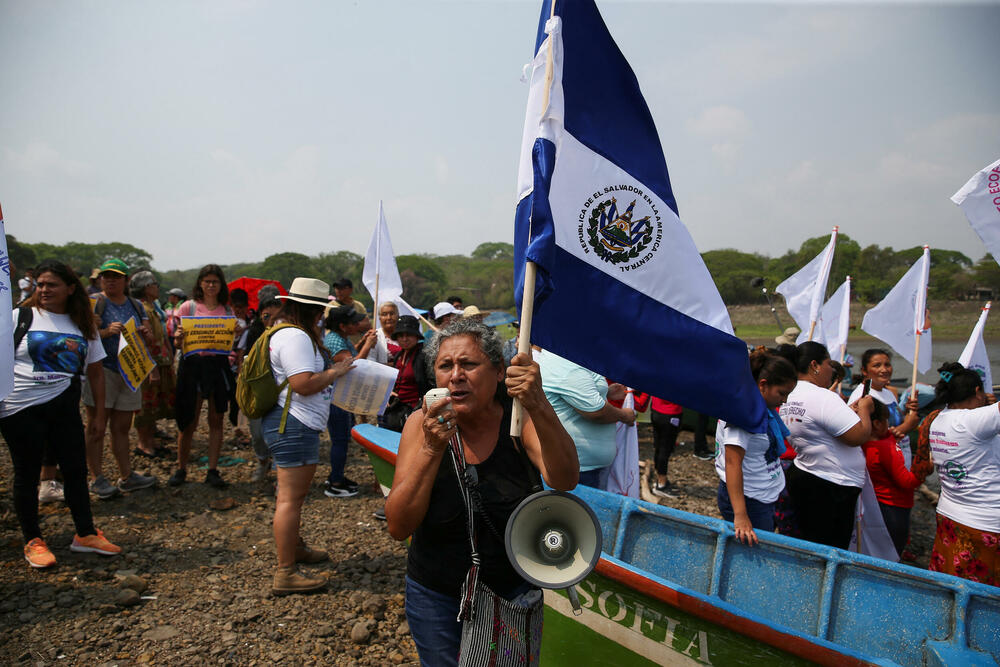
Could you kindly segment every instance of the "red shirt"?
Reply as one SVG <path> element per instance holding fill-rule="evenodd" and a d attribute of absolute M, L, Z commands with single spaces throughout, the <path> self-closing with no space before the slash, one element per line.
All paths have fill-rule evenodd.
<path fill-rule="evenodd" d="M 886 437 L 879 440 L 872 440 L 863 445 L 868 472 L 873 484 L 877 500 L 883 504 L 897 507 L 912 508 L 914 503 L 913 492 L 921 483 L 905 465 L 903 454 L 894 436 L 890 432 Z"/>
<path fill-rule="evenodd" d="M 414 360 L 416 356 L 420 351 L 415 348 L 407 352 L 402 350 L 395 360 L 395 366 L 400 372 L 397 378 L 395 389 L 400 401 L 410 407 L 416 407 L 419 403 L 421 398 L 418 392 L 414 367 Z"/>

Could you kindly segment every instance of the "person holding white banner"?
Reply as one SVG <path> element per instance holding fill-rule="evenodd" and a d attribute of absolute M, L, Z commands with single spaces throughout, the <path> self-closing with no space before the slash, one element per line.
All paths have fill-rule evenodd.
<path fill-rule="evenodd" d="M 270 340 L 269 352 L 272 371 L 279 388 L 287 381 L 275 405 L 262 419 L 262 433 L 276 467 L 278 483 L 273 527 L 278 563 L 273 579 L 272 592 L 281 595 L 317 590 L 327 585 L 324 578 L 304 576 L 297 571 L 296 563 L 317 563 L 329 559 L 327 552 L 308 548 L 300 536 L 301 507 L 310 487 L 319 459 L 319 434 L 328 424 L 333 382 L 350 371 L 352 358 L 331 363 L 324 347 L 318 322 L 328 302 L 329 286 L 321 280 L 299 277 L 294 280 L 287 296 L 278 296 L 286 301 L 279 317 L 291 326 L 275 331 Z M 287 418 L 283 419 L 287 403 Z"/>
<path fill-rule="evenodd" d="M 787 488 L 795 509 L 803 538 L 818 543 L 847 549 L 852 535 L 856 503 L 865 481 L 866 465 L 861 446 L 869 440 L 872 398 L 867 396 L 848 407 L 839 396 L 828 390 L 833 374 L 829 353 L 823 345 L 813 342 L 804 342 L 796 348 L 797 385 L 779 412 L 790 432 L 789 440 L 796 452 L 796 456 L 786 475 Z"/>
<path fill-rule="evenodd" d="M 878 347 L 864 351 L 861 360 L 862 378 L 871 382 L 869 395 L 886 406 L 889 413 L 889 426 L 892 433 L 900 443 L 906 466 L 909 467 L 912 459 L 908 434 L 919 424 L 918 401 L 915 397 L 908 399 L 904 409 L 900 408 L 898 391 L 890 385 L 893 370 L 891 353 Z M 852 403 L 860 399 L 864 391 L 864 383 L 858 383 L 847 402 Z"/>
<path fill-rule="evenodd" d="M 943 572 L 994 586 L 1000 585 L 1000 411 L 983 390 L 980 374 L 957 363 L 946 363 L 939 368 L 940 379 L 935 388 L 935 402 L 946 407 L 929 415 L 920 426 L 920 447 L 929 446 L 941 483 L 941 494 L 937 507 L 937 531 L 929 567 L 931 571 Z M 918 477 L 930 471 L 927 459 L 921 455 L 914 472 Z"/>
<path fill-rule="evenodd" d="M 13 309 L 13 321 L 15 325 L 14 389 L 0 404 L 0 431 L 9 449 L 14 470 L 13 488 L 14 506 L 25 542 L 24 557 L 33 568 L 47 568 L 55 564 L 55 558 L 42 538 L 38 517 L 38 489 L 44 449 L 50 447 L 63 474 L 65 500 L 70 509 L 76 530 L 70 550 L 113 555 L 121 553 L 121 548 L 111 543 L 94 527 L 87 482 L 85 431 L 80 416 L 80 374 L 86 373 L 96 403 L 95 412 L 102 422 L 104 417 L 104 371 L 101 363 L 105 355 L 85 290 L 73 270 L 61 262 L 49 260 L 38 266 L 37 289 L 23 309 Z M 96 423 L 90 423 L 87 429 L 96 428 Z"/>

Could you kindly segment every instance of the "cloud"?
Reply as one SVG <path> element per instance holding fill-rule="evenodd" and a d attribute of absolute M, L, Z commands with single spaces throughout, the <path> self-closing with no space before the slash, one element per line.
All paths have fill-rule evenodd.
<path fill-rule="evenodd" d="M 742 138 L 749 132 L 751 125 L 745 113 L 738 108 L 722 105 L 704 109 L 700 115 L 688 122 L 688 128 L 697 134 L 712 137 L 723 137 Z"/>
<path fill-rule="evenodd" d="M 93 173 L 94 169 L 89 163 L 67 157 L 45 142 L 34 142 L 27 145 L 25 149 L 21 152 L 5 148 L 4 155 L 5 166 L 12 171 L 26 173 L 37 176 L 58 175 L 69 177 L 73 179 L 85 178 Z"/>

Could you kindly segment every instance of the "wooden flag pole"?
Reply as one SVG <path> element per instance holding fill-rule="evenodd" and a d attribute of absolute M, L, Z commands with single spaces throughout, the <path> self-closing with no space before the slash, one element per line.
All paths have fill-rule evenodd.
<path fill-rule="evenodd" d="M 813 320 L 810 325 L 810 328 L 808 334 L 808 341 L 812 341 L 816 324 L 816 320 Z"/>
<path fill-rule="evenodd" d="M 537 265 L 531 261 L 525 261 L 525 267 L 518 341 L 518 354 L 524 353 L 531 356 L 531 333 L 533 314 L 534 296 L 537 272 Z M 547 115 L 550 99 L 550 95 L 554 74 L 554 52 L 552 35 L 548 35 L 548 41 L 545 86 L 541 108 L 542 112 L 539 122 Z M 519 400 L 514 399 L 512 407 L 510 436 L 520 438 L 523 422 L 523 407 Z M 556 0 L 550 0 L 550 18 L 554 17 Z"/>
<path fill-rule="evenodd" d="M 911 383 L 911 398 L 917 398 L 917 380 L 919 356 L 921 331 L 917 331 L 915 339 L 915 347 L 913 361 L 913 367 Z"/>
<path fill-rule="evenodd" d="M 533 261 L 527 261 L 525 265 L 524 282 L 520 324 L 518 338 L 518 353 L 531 356 L 531 332 L 533 316 L 533 307 L 537 267 Z M 515 399 L 512 406 L 510 436 L 515 437 L 520 437 L 523 423 L 523 408 L 519 400 Z"/>

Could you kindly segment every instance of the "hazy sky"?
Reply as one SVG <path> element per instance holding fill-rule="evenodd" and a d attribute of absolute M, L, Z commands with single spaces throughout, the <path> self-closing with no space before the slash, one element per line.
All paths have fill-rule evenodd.
<path fill-rule="evenodd" d="M 396 253 L 466 254 L 484 241 L 512 241 L 516 173 L 527 86 L 518 80 L 532 53 L 540 2 L 267 2 L 254 0 L 47 2 L 0 0 L 0 196 L 8 232 L 27 242 L 126 241 L 150 251 L 159 270 L 263 258 L 275 252 L 365 251 L 382 198 Z M 837 224 L 855 240 L 900 248 L 927 242 L 980 258 L 985 250 L 950 197 L 974 173 L 1000 156 L 1000 4 L 890 4 L 599 2 L 605 21 L 636 73 L 658 127 L 681 214 L 701 250 L 729 247 L 778 255 Z"/>

